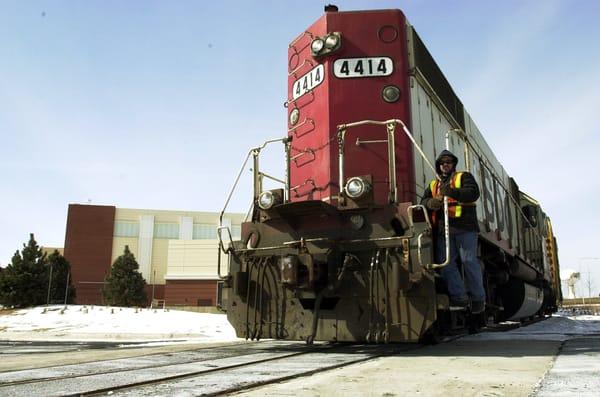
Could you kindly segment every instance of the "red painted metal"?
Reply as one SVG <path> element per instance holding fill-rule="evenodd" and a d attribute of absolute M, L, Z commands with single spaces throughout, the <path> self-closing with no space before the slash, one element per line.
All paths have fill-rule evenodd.
<path fill-rule="evenodd" d="M 410 127 L 409 71 L 405 16 L 400 10 L 377 10 L 379 11 L 328 12 L 291 43 L 288 52 L 289 70 L 288 87 L 288 127 L 292 138 L 291 187 L 290 201 L 324 200 L 336 205 L 335 197 L 339 192 L 337 125 L 368 119 L 374 120 L 401 119 Z M 386 127 L 365 126 L 348 130 L 345 148 L 345 177 L 373 175 L 375 203 L 387 204 L 389 189 L 387 144 L 381 143 L 356 145 L 357 138 L 364 140 L 386 140 Z M 385 56 L 393 59 L 394 71 L 389 77 L 336 78 L 333 72 L 333 64 L 336 59 Z M 414 201 L 416 197 L 413 156 L 413 150 L 410 142 L 398 127 L 396 135 L 396 167 L 399 201 Z M 322 36 L 330 32 L 342 32 L 342 45 L 339 50 L 320 59 L 312 58 L 310 47 L 313 37 Z M 310 92 L 293 101 L 293 83 L 319 64 L 324 64 L 325 80 Z M 394 85 L 401 89 L 400 101 L 388 103 L 382 99 L 382 89 L 389 85 Z M 298 108 L 300 116 L 295 128 L 289 124 L 289 116 L 294 108 Z"/>

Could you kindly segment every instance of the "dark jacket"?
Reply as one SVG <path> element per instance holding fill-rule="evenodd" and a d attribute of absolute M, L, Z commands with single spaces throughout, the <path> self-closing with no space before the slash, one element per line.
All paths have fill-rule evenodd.
<path fill-rule="evenodd" d="M 479 198 L 480 194 L 479 187 L 473 175 L 467 172 L 463 172 L 461 179 L 461 188 L 450 189 L 448 196 L 456 200 L 460 203 L 474 203 Z M 462 213 L 460 217 L 456 218 L 449 218 L 449 224 L 452 229 L 457 229 L 467 231 L 479 231 L 476 209 L 475 205 L 464 205 L 462 208 Z M 458 159 L 450 152 L 444 149 L 440 154 L 436 160 L 436 170 L 441 178 L 441 184 L 446 184 L 450 183 L 451 177 L 456 171 L 456 166 Z M 451 174 L 445 176 L 440 174 L 440 159 L 445 156 L 449 156 L 455 159 L 455 164 Z M 432 194 L 429 183 L 421 201 L 421 205 L 427 205 L 427 201 L 432 198 Z M 440 231 L 443 226 L 443 208 L 437 211 L 438 227 Z"/>

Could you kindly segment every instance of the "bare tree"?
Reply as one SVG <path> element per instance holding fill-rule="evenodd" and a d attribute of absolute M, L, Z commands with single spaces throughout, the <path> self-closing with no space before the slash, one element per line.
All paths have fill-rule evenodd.
<path fill-rule="evenodd" d="M 587 272 L 587 277 L 586 284 L 588 291 L 588 297 L 592 297 L 592 290 L 594 286 L 591 273 L 589 266 L 588 265 Z"/>

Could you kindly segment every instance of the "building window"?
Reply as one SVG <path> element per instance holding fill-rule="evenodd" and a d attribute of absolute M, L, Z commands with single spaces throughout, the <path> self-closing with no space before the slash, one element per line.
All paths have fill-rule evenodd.
<path fill-rule="evenodd" d="M 241 238 L 241 225 L 232 225 L 231 229 L 232 237 L 235 240 L 240 240 Z"/>
<path fill-rule="evenodd" d="M 193 239 L 217 239 L 217 227 L 213 224 L 193 224 Z"/>
<path fill-rule="evenodd" d="M 175 223 L 154 223 L 154 238 L 177 239 L 179 238 L 179 224 Z"/>
<path fill-rule="evenodd" d="M 139 237 L 139 222 L 126 222 L 120 221 L 115 223 L 114 236 L 119 237 Z"/>

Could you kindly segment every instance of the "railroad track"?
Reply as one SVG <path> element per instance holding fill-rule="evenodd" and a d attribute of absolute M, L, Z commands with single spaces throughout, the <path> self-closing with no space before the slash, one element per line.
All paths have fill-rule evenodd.
<path fill-rule="evenodd" d="M 100 361 L 86 364 L 68 365 L 0 373 L 0 396 L 28 396 L 35 395 L 54 396 L 105 395 L 109 392 L 111 396 L 186 395 L 215 395 L 233 392 L 340 367 L 376 358 L 419 348 L 419 345 L 344 345 L 318 344 L 308 346 L 302 342 L 265 341 L 259 342 L 166 354 Z"/>
<path fill-rule="evenodd" d="M 252 342 L 164 354 L 154 354 L 136 357 L 98 361 L 84 364 L 65 365 L 0 373 L 0 396 L 30 396 L 35 395 L 54 396 L 105 395 L 118 396 L 147 396 L 151 395 L 208 396 L 234 392 L 345 366 L 389 355 L 395 355 L 424 347 L 416 344 L 359 345 L 318 343 L 310 345 L 297 341 L 268 340 L 259 342 Z M 514 324 L 501 329 L 486 329 L 487 332 L 514 329 L 519 324 Z M 457 339 L 466 334 L 445 337 L 445 342 Z M 541 318 L 528 323 L 538 322 Z"/>

